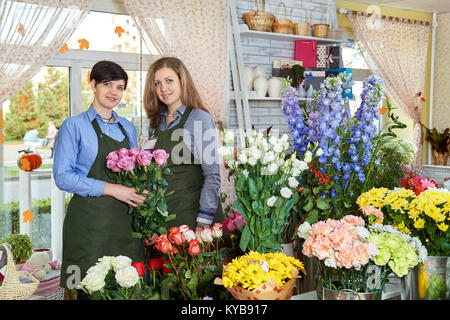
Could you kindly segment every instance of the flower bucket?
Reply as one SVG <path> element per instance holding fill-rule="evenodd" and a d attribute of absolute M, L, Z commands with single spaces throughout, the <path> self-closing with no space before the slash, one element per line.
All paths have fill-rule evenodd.
<path fill-rule="evenodd" d="M 361 293 L 350 289 L 346 289 L 336 290 L 327 288 L 324 286 L 322 286 L 323 290 L 323 300 L 381 300 L 382 296 L 382 290 L 380 289 L 374 292 L 368 293 Z M 334 281 L 332 282 L 338 285 L 340 282 L 338 281 Z"/>
<path fill-rule="evenodd" d="M 265 283 L 251 291 L 245 289 L 238 286 L 234 286 L 227 289 L 232 295 L 236 300 L 288 300 L 291 298 L 296 279 L 299 278 L 297 270 L 292 271 L 293 278 L 286 282 L 283 286 L 279 287 L 276 282 L 272 278 Z M 218 285 L 222 285 L 222 280 L 216 277 L 214 284 Z"/>
<path fill-rule="evenodd" d="M 419 264 L 418 271 L 418 293 L 419 299 L 424 300 L 442 300 L 446 299 L 447 291 L 448 290 L 446 281 L 447 265 L 448 257 L 434 256 L 429 256 L 426 261 L 426 262 Z"/>
<path fill-rule="evenodd" d="M 400 278 L 400 284 L 401 300 L 418 300 L 418 266 L 415 266 L 415 267 L 410 270 L 409 270 L 408 274 Z"/>
<path fill-rule="evenodd" d="M 439 165 L 446 166 L 448 161 L 449 153 L 450 152 L 440 153 L 436 150 L 432 150 L 432 152 L 434 159 L 434 165 Z"/>

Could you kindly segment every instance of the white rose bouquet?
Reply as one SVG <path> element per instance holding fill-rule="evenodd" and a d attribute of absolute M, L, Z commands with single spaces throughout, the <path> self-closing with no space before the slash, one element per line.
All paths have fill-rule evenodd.
<path fill-rule="evenodd" d="M 281 244 L 291 237 L 286 234 L 287 227 L 292 216 L 297 208 L 299 180 L 300 174 L 308 168 L 308 161 L 311 161 L 311 156 L 307 154 L 302 159 L 298 158 L 296 153 L 288 155 L 289 146 L 288 135 L 284 134 L 280 137 L 270 135 L 264 136 L 262 132 L 257 133 L 255 130 L 245 135 L 245 146 L 237 150 L 234 145 L 234 136 L 232 131 L 222 131 L 223 147 L 219 148 L 219 153 L 223 158 L 226 168 L 230 170 L 230 175 L 234 175 L 235 183 L 236 200 L 233 204 L 233 209 L 241 214 L 247 222 L 242 231 L 239 246 L 245 252 L 251 250 L 263 253 L 281 250 Z"/>
<path fill-rule="evenodd" d="M 82 290 L 89 294 L 92 300 L 140 300 L 159 299 L 159 292 L 153 292 L 152 288 L 146 285 L 142 279 L 145 274 L 145 267 L 143 262 L 132 263 L 131 258 L 124 256 L 105 256 L 98 259 L 96 264 L 88 269 L 86 275 L 81 282 L 79 286 Z"/>

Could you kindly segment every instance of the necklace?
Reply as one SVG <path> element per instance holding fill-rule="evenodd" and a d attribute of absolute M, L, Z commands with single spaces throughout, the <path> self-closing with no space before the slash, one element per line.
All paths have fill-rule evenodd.
<path fill-rule="evenodd" d="M 102 116 L 102 120 L 107 121 L 105 122 L 109 122 L 113 119 L 113 115 L 112 114 L 110 118 L 103 118 Z"/>

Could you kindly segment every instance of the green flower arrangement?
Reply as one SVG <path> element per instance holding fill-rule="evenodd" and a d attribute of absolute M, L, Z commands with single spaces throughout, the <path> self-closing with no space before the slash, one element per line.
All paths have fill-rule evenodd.
<path fill-rule="evenodd" d="M 2 239 L 0 243 L 8 242 L 11 246 L 11 252 L 14 258 L 16 264 L 20 263 L 24 263 L 30 257 L 32 253 L 33 245 L 30 238 L 27 234 L 12 234 Z"/>

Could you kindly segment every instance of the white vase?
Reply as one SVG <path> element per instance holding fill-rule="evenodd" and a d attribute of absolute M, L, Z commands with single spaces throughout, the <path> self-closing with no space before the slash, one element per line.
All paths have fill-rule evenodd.
<path fill-rule="evenodd" d="M 277 77 L 273 77 L 269 79 L 268 84 L 268 93 L 269 97 L 274 98 L 276 98 L 281 97 L 282 81 Z"/>
<path fill-rule="evenodd" d="M 259 98 L 263 98 L 266 96 L 268 87 L 268 81 L 263 77 L 258 77 L 254 80 L 253 85 L 254 89 L 256 92 L 256 96 Z"/>
<path fill-rule="evenodd" d="M 311 97 L 314 91 L 314 89 L 312 85 L 311 84 L 308 88 L 308 90 L 306 92 L 306 97 L 309 98 Z"/>
<path fill-rule="evenodd" d="M 255 79 L 259 77 L 261 77 L 266 78 L 266 74 L 263 68 L 259 66 L 256 66 L 253 70 L 253 74 L 254 78 L 252 79 Z"/>
<path fill-rule="evenodd" d="M 245 78 L 247 89 L 248 91 L 252 91 L 253 89 L 254 71 L 252 67 L 248 66 L 244 66 Z"/>
<path fill-rule="evenodd" d="M 298 90 L 298 94 L 299 98 L 306 98 L 307 95 L 305 90 L 303 84 L 299 84 Z"/>

